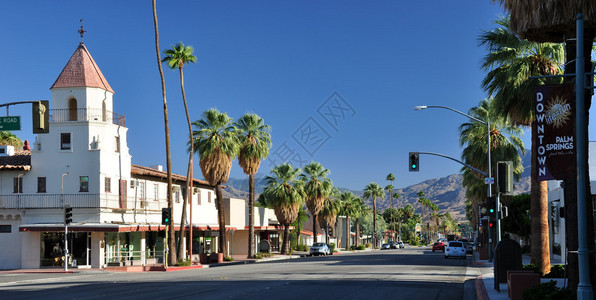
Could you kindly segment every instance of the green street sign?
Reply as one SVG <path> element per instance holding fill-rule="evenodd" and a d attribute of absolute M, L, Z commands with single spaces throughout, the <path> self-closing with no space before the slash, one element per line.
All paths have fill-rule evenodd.
<path fill-rule="evenodd" d="M 6 117 L 0 117 L 0 131 L 4 131 L 21 130 L 20 116 L 10 116 Z"/>

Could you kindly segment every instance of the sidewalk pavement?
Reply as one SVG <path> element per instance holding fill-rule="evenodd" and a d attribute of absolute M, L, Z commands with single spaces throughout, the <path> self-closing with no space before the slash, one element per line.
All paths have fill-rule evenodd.
<path fill-rule="evenodd" d="M 508 287 L 506 283 L 499 284 L 500 292 L 495 289 L 494 280 L 494 266 L 493 262 L 488 262 L 488 260 L 480 260 L 479 257 L 478 252 L 474 252 L 474 256 L 473 261 L 480 273 L 481 274 L 477 277 L 476 284 L 477 294 L 478 300 L 502 300 L 509 299 L 508 294 Z M 557 286 L 562 287 L 565 283 L 563 279 L 541 278 L 541 283 L 548 282 L 551 280 L 557 281 Z M 552 255 L 551 264 L 560 264 L 562 260 L 561 256 L 556 255 Z M 530 263 L 530 256 L 526 255 L 522 255 L 522 263 L 525 265 Z"/>

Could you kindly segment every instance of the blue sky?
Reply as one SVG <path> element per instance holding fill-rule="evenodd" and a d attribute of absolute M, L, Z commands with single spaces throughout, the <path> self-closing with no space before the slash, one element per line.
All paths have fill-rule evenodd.
<path fill-rule="evenodd" d="M 273 146 L 270 159 L 263 162 L 260 173 L 267 174 L 272 165 L 286 159 L 299 166 L 312 160 L 320 162 L 331 171 L 331 178 L 337 186 L 358 190 L 373 181 L 386 186 L 385 176 L 390 172 L 396 176 L 395 186 L 402 187 L 459 172 L 461 165 L 441 157 L 421 156 L 419 173 L 408 172 L 407 157 L 410 151 L 436 152 L 459 158 L 458 126 L 467 120 L 459 115 L 442 109 L 412 110 L 415 105 L 446 105 L 465 112 L 487 96 L 479 86 L 484 75 L 479 63 L 486 50 L 478 46 L 477 38 L 482 30 L 494 28 L 493 21 L 504 12 L 500 7 L 488 0 L 456 1 L 300 1 L 158 1 L 160 48 L 164 50 L 181 41 L 194 47 L 198 62 L 184 68 L 186 92 L 192 119 L 197 121 L 205 110 L 215 107 L 235 118 L 249 112 L 258 113 L 272 128 Z M 126 116 L 129 145 L 133 163 L 141 165 L 165 164 L 164 128 L 160 81 L 156 63 L 151 1 L 13 1 L 4 3 L 0 15 L 0 57 L 1 103 L 51 98 L 50 87 L 79 43 L 79 18 L 84 17 L 85 44 L 114 90 L 114 111 Z M 165 69 L 170 122 L 173 172 L 186 174 L 187 158 L 185 150 L 187 131 L 177 70 Z M 20 138 L 32 140 L 29 106 L 11 108 L 10 115 L 22 115 L 23 131 L 15 132 Z M 230 177 L 241 178 L 245 176 L 235 160 Z M 201 174 L 197 162 L 194 174 Z M 524 136 L 528 149 L 530 135 Z M 591 141 L 595 130 L 590 126 Z"/>

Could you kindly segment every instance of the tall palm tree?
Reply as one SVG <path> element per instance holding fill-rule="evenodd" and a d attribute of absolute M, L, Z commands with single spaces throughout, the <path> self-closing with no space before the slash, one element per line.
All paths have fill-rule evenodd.
<path fill-rule="evenodd" d="M 373 207 L 373 249 L 376 248 L 378 238 L 376 234 L 377 228 L 377 215 L 376 202 L 377 198 L 383 199 L 384 193 L 383 189 L 376 183 L 371 182 L 364 188 L 364 192 L 363 197 L 372 199 Z"/>
<path fill-rule="evenodd" d="M 300 244 L 300 237 L 302 229 L 303 223 L 308 220 L 309 216 L 307 211 L 305 210 L 307 209 L 302 206 L 301 206 L 298 212 L 298 215 L 296 219 L 296 220 L 290 225 L 295 227 L 297 229 L 295 230 L 296 236 L 296 244 L 294 245 L 299 246 Z"/>
<path fill-rule="evenodd" d="M 567 39 L 566 50 L 565 74 L 571 75 L 575 73 L 576 47 L 576 28 L 575 23 L 577 15 L 582 12 L 584 20 L 584 48 L 580 50 L 586 58 L 584 68 L 590 71 L 592 63 L 590 59 L 593 40 L 596 34 L 596 1 L 576 0 L 561 1 L 551 0 L 529 0 L 525 1 L 513 0 L 492 0 L 500 3 L 511 15 L 511 29 L 522 38 L 537 42 L 561 42 Z M 569 212 L 566 216 L 567 242 L 569 249 L 578 249 L 579 245 L 577 226 L 577 189 L 567 187 L 564 191 L 565 203 L 565 209 Z M 579 283 L 579 256 L 577 252 L 570 252 L 568 259 L 568 269 L 569 287 L 575 290 Z M 593 202 L 590 196 L 580 200 L 585 201 L 586 209 L 584 210 L 587 224 L 587 242 L 594 241 Z M 596 256 L 594 243 L 588 242 L 587 249 L 589 264 L 590 282 L 592 287 L 596 286 Z M 592 97 L 591 93 L 585 93 L 585 115 L 583 127 L 585 128 L 583 139 L 588 140 L 589 109 Z M 587 142 L 583 146 L 584 156 L 579 158 L 586 170 L 589 170 L 588 159 L 589 151 Z M 577 172 L 573 172 L 565 178 L 565 186 L 577 186 Z M 585 172 L 585 179 L 585 195 L 591 195 L 589 172 Z M 565 77 L 565 82 L 571 83 L 575 81 L 575 76 Z M 532 205 L 531 210 L 534 217 L 534 209 L 542 216 L 542 205 L 538 210 Z M 534 229 L 534 222 L 531 228 Z M 581 290 L 586 291 L 585 287 Z"/>
<path fill-rule="evenodd" d="M 162 61 L 167 63 L 170 68 L 179 70 L 180 82 L 181 91 L 185 110 L 188 127 L 189 141 L 190 148 L 187 171 L 186 193 L 184 193 L 179 236 L 180 241 L 178 244 L 178 257 L 184 257 L 183 247 L 181 245 L 185 234 L 186 214 L 186 209 L 188 202 L 188 198 L 192 196 L 193 164 L 193 156 L 194 154 L 192 140 L 193 140 L 192 131 L 192 126 L 187 103 L 185 94 L 183 68 L 185 64 L 196 62 L 197 58 L 193 55 L 194 49 L 190 46 L 185 46 L 181 41 L 178 45 L 172 45 L 172 49 L 168 49 L 163 52 L 165 56 Z M 192 225 L 191 223 L 190 234 L 191 243 L 189 249 L 192 255 Z M 192 202 L 191 204 L 191 215 L 192 213 Z"/>
<path fill-rule="evenodd" d="M 347 240 L 346 247 L 346 251 L 350 249 L 351 236 L 350 223 L 350 218 L 356 217 L 358 213 L 358 205 L 357 201 L 361 200 L 350 191 L 346 191 L 341 193 L 340 197 L 342 205 L 341 211 L 340 213 L 346 216 L 346 226 L 347 230 L 346 231 L 347 235 L 346 242 Z"/>
<path fill-rule="evenodd" d="M 225 214 L 223 202 L 223 197 L 221 185 L 227 182 L 232 164 L 232 160 L 236 157 L 239 149 L 239 141 L 236 129 L 233 125 L 233 120 L 226 113 L 222 113 L 213 108 L 203 112 L 203 118 L 192 123 L 196 130 L 193 133 L 194 152 L 199 152 L 201 170 L 205 180 L 216 188 L 216 207 L 218 211 L 219 236 L 218 243 L 218 252 L 227 255 L 225 232 Z"/>
<path fill-rule="evenodd" d="M 246 114 L 236 121 L 235 125 L 238 130 L 241 145 L 238 158 L 239 164 L 242 168 L 244 172 L 249 178 L 249 202 L 248 206 L 249 220 L 248 251 L 248 258 L 254 258 L 255 254 L 255 237 L 254 220 L 255 188 L 255 176 L 260 166 L 261 161 L 269 155 L 269 150 L 271 146 L 271 134 L 270 136 L 271 127 L 264 124 L 264 120 L 255 114 Z"/>
<path fill-rule="evenodd" d="M 324 201 L 332 191 L 332 181 L 327 177 L 330 173 L 330 171 L 317 162 L 312 162 L 304 167 L 303 172 L 300 176 L 300 179 L 304 181 L 305 185 L 306 200 L 306 205 L 313 218 L 313 240 L 315 244 L 317 241 L 317 234 L 318 230 L 317 223 L 317 216 L 323 206 Z"/>
<path fill-rule="evenodd" d="M 291 164 L 284 163 L 273 168 L 271 172 L 272 176 L 266 176 L 267 185 L 263 191 L 263 197 L 267 198 L 266 202 L 272 206 L 278 220 L 284 227 L 284 233 L 281 254 L 289 254 L 289 246 L 290 224 L 297 219 L 299 211 L 302 206 L 304 199 L 304 183 L 297 179 L 300 172 L 299 168 L 294 168 Z"/>
<path fill-rule="evenodd" d="M 533 86 L 546 83 L 547 79 L 530 79 L 531 76 L 560 74 L 564 59 L 564 49 L 561 44 L 545 43 L 536 43 L 521 39 L 511 30 L 509 18 L 505 17 L 496 21 L 498 28 L 488 31 L 484 31 L 479 38 L 480 44 L 486 46 L 488 53 L 483 59 L 482 68 L 488 72 L 482 83 L 483 87 L 490 95 L 494 97 L 495 107 L 498 113 L 509 117 L 513 124 L 532 127 L 531 174 L 532 232 L 532 263 L 539 265 L 544 274 L 550 269 L 550 259 L 548 235 L 548 189 L 546 181 L 538 182 L 537 150 L 538 138 L 535 129 L 535 118 L 533 106 Z M 552 84 L 561 80 L 550 80 Z"/>
<path fill-rule="evenodd" d="M 355 226 L 355 247 L 359 247 L 360 237 L 360 220 L 367 212 L 370 208 L 365 204 L 362 198 L 357 197 L 354 202 L 355 213 L 353 217 L 354 218 Z"/>
<path fill-rule="evenodd" d="M 329 237 L 329 228 L 334 228 L 337 218 L 342 206 L 340 195 L 341 193 L 337 187 L 333 187 L 331 192 L 328 197 L 324 201 L 324 203 L 322 208 L 318 215 L 318 217 L 325 221 L 326 227 L 325 225 L 326 236 Z"/>
<path fill-rule="evenodd" d="M 159 45 L 159 37 L 158 22 L 156 8 L 156 1 L 152 0 L 153 17 L 154 21 L 155 43 L 158 68 L 160 74 L 162 94 L 164 117 L 165 133 L 166 155 L 167 183 L 167 196 L 168 208 L 173 212 L 172 185 L 171 160 L 169 125 L 167 105 L 165 81 L 161 64 Z M 168 249 L 175 249 L 174 230 L 174 226 L 170 225 L 168 229 Z M 174 264 L 177 260 L 175 251 L 168 251 L 168 260 L 170 264 Z"/>
<path fill-rule="evenodd" d="M 386 178 L 387 181 L 390 181 L 390 184 L 385 187 L 386 188 L 384 189 L 389 191 L 390 201 L 390 207 L 393 208 L 393 187 L 394 189 L 393 181 L 395 180 L 395 176 L 391 173 L 389 173 Z M 393 219 L 389 220 L 391 221 L 390 224 L 394 225 L 394 221 Z M 395 228 L 392 228 L 394 233 L 395 229 Z M 392 239 L 393 237 L 393 232 L 392 234 Z"/>

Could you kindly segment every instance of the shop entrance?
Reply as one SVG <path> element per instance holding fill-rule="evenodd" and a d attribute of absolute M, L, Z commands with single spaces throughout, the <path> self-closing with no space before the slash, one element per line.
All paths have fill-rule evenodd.
<path fill-rule="evenodd" d="M 43 232 L 41 236 L 40 266 L 64 266 L 64 232 Z M 88 232 L 69 232 L 68 237 L 68 246 L 69 250 L 68 265 L 71 266 L 76 267 L 80 265 L 90 265 L 90 254 L 91 234 Z"/>

